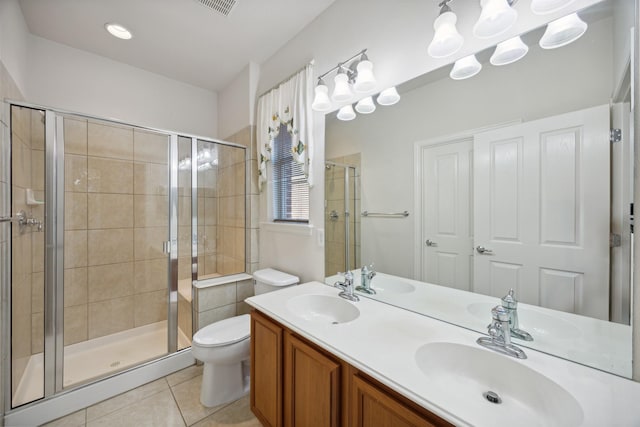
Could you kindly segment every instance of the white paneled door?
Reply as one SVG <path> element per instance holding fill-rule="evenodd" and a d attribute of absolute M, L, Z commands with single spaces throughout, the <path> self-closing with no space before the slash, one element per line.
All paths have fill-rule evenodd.
<path fill-rule="evenodd" d="M 423 148 L 422 153 L 423 180 L 422 187 L 422 210 L 424 218 L 423 265 L 423 280 L 434 283 L 463 290 L 472 290 L 473 252 L 472 229 L 473 225 L 471 201 L 472 197 L 471 179 L 473 175 L 473 142 L 470 137 L 459 141 L 430 147 Z"/>
<path fill-rule="evenodd" d="M 609 131 L 609 107 L 606 105 L 506 127 L 474 135 L 474 244 L 476 248 L 473 270 L 474 291 L 498 297 L 503 296 L 513 287 L 519 301 L 607 320 L 609 315 L 610 154 Z"/>

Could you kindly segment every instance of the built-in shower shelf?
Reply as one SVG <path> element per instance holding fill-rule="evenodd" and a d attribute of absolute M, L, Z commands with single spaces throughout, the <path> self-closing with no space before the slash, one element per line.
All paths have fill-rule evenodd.
<path fill-rule="evenodd" d="M 34 194 L 33 189 L 27 188 L 26 191 L 26 205 L 31 206 L 42 205 L 45 203 L 44 201 L 36 200 Z"/>

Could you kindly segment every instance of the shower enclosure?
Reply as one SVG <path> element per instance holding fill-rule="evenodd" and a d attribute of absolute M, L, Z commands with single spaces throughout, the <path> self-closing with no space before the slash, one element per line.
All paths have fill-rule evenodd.
<path fill-rule="evenodd" d="M 341 158 L 328 160 L 325 163 L 325 277 L 357 268 L 361 265 L 360 256 L 360 231 L 359 192 L 360 178 L 359 172 L 360 158 L 359 154 Z"/>
<path fill-rule="evenodd" d="M 4 368 L 5 409 L 14 408 L 73 389 L 141 364 L 190 347 L 192 334 L 192 282 L 245 271 L 245 146 L 124 124 L 77 114 L 65 113 L 22 103 L 10 103 L 11 216 L 2 218 L 1 228 L 11 224 L 11 246 L 2 265 L 10 266 L 10 285 L 3 290 L 4 352 L 9 365 Z"/>

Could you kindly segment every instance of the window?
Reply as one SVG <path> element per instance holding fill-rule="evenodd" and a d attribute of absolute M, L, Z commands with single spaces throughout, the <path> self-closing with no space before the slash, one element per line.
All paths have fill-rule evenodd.
<path fill-rule="evenodd" d="M 281 124 L 278 135 L 273 142 L 272 164 L 273 172 L 272 197 L 274 221 L 281 221 L 309 223 L 309 187 L 303 169 L 303 165 L 295 161 L 292 156 L 291 137 L 285 124 Z"/>

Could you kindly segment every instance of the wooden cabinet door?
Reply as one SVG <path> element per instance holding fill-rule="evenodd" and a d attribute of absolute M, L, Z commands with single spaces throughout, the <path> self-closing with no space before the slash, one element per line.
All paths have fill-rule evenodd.
<path fill-rule="evenodd" d="M 341 363 L 325 355 L 300 339 L 287 332 L 284 339 L 284 411 L 285 427 L 340 427 L 341 383 Z"/>
<path fill-rule="evenodd" d="M 450 424 L 425 410 L 418 412 L 391 396 L 389 390 L 384 390 L 357 375 L 353 375 L 351 387 L 352 399 L 350 403 L 350 409 L 352 417 L 351 427 L 426 427 L 449 426 Z"/>
<path fill-rule="evenodd" d="M 282 416 L 282 359 L 283 328 L 254 310 L 251 314 L 251 385 L 250 398 L 252 411 L 265 427 L 282 427 L 283 423 Z"/>

